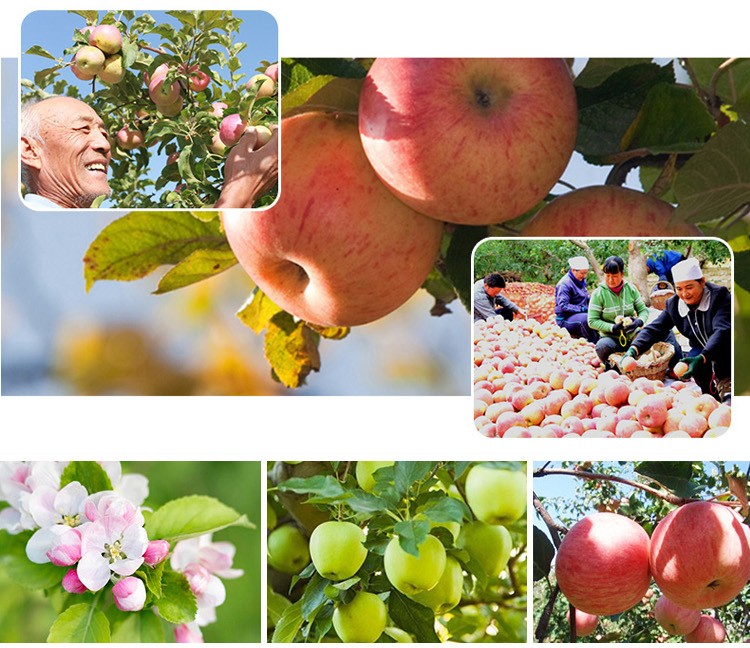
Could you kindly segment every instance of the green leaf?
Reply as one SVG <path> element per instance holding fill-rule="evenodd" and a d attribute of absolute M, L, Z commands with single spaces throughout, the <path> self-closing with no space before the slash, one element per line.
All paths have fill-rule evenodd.
<path fill-rule="evenodd" d="M 287 607 L 277 624 L 272 637 L 272 643 L 292 643 L 297 634 L 302 626 L 304 620 L 302 614 L 302 602 L 299 601 Z"/>
<path fill-rule="evenodd" d="M 716 123 L 704 104 L 695 93 L 692 88 L 663 83 L 651 88 L 638 115 L 623 139 L 622 147 L 626 149 L 646 148 L 653 153 L 670 152 L 676 148 L 680 150 L 698 150 L 716 128 Z"/>
<path fill-rule="evenodd" d="M 642 462 L 635 465 L 635 472 L 659 483 L 680 497 L 691 497 L 701 491 L 700 486 L 693 482 L 693 470 L 691 462 L 669 461 L 660 461 L 658 462 Z"/>
<path fill-rule="evenodd" d="M 454 287 L 462 303 L 467 311 L 471 311 L 471 296 L 473 283 L 471 273 L 471 264 L 466 261 L 471 257 L 472 251 L 477 244 L 489 235 L 486 226 L 459 226 L 455 229 L 445 256 L 445 274 Z"/>
<path fill-rule="evenodd" d="M 301 478 L 295 477 L 280 483 L 277 487 L 280 492 L 293 492 L 299 494 L 305 494 L 315 498 L 335 499 L 343 497 L 346 493 L 341 483 L 333 475 L 316 475 L 311 477 Z"/>
<path fill-rule="evenodd" d="M 104 228 L 88 248 L 84 257 L 84 274 L 87 292 L 98 280 L 111 280 L 130 281 L 144 277 L 161 265 L 178 263 L 197 250 L 226 249 L 226 239 L 220 228 L 219 222 L 215 220 L 206 222 L 193 218 L 190 212 L 180 211 L 135 211 L 127 214 Z"/>
<path fill-rule="evenodd" d="M 316 615 L 319 609 L 330 601 L 330 598 L 326 595 L 325 591 L 330 582 L 329 580 L 323 578 L 316 572 L 305 587 L 304 591 L 300 600 L 302 604 L 301 610 L 303 618 L 308 621 Z"/>
<path fill-rule="evenodd" d="M 320 371 L 321 363 L 318 346 L 321 338 L 302 322 L 295 322 L 293 317 L 287 313 L 280 313 L 273 318 L 267 329 L 264 341 L 264 355 L 271 366 L 274 374 L 282 384 L 289 388 L 297 388 L 304 384 L 308 375 L 312 372 Z"/>
<path fill-rule="evenodd" d="M 104 614 L 93 605 L 87 604 L 78 604 L 70 607 L 57 617 L 50 629 L 47 642 L 73 643 L 110 642 L 110 629 L 109 622 Z"/>
<path fill-rule="evenodd" d="M 388 612 L 395 625 L 415 636 L 417 643 L 436 643 L 440 641 L 435 632 L 435 616 L 432 610 L 413 601 L 396 590 L 392 590 L 388 600 Z"/>
<path fill-rule="evenodd" d="M 575 85 L 579 87 L 588 88 L 596 87 L 605 81 L 616 72 L 627 67 L 638 64 L 647 64 L 651 62 L 651 59 L 645 58 L 590 58 L 584 68 L 578 75 L 575 80 Z"/>
<path fill-rule="evenodd" d="M 675 194 L 679 202 L 678 206 L 673 215 L 674 221 L 705 222 L 731 215 L 743 205 L 750 203 L 750 125 L 737 122 L 729 124 L 718 131 L 715 136 L 678 171 L 674 187 Z"/>
<path fill-rule="evenodd" d="M 579 125 L 576 146 L 576 150 L 592 162 L 604 162 L 609 155 L 621 152 L 621 139 L 637 115 L 650 89 L 660 83 L 670 83 L 674 81 L 674 75 L 670 66 L 661 67 L 650 63 L 630 66 L 615 72 L 600 85 L 594 88 L 576 88 L 578 103 Z"/>
<path fill-rule="evenodd" d="M 179 624 L 194 621 L 197 611 L 197 604 L 195 594 L 191 591 L 189 583 L 184 575 L 176 572 L 169 571 L 164 573 L 162 581 L 163 591 L 162 597 L 157 600 L 155 604 L 161 617 L 170 623 Z"/>
<path fill-rule="evenodd" d="M 259 334 L 270 325 L 272 318 L 285 312 L 279 307 L 264 293 L 258 288 L 252 296 L 237 313 L 237 317 L 257 334 Z"/>
<path fill-rule="evenodd" d="M 154 294 L 161 294 L 193 284 L 221 273 L 238 263 L 228 243 L 224 249 L 196 250 L 183 260 L 178 263 L 162 277 Z"/>
<path fill-rule="evenodd" d="M 287 598 L 282 595 L 277 593 L 269 586 L 267 589 L 267 603 L 266 608 L 268 627 L 275 628 L 279 622 L 287 608 L 291 606 L 291 602 Z"/>
<path fill-rule="evenodd" d="M 114 626 L 112 634 L 112 643 L 161 643 L 165 641 L 165 636 L 162 621 L 150 609 L 139 612 L 129 613 L 120 621 Z"/>
<path fill-rule="evenodd" d="M 30 562 L 22 548 L 20 552 L 0 555 L 0 566 L 12 581 L 30 590 L 43 590 L 52 587 L 59 586 L 68 568 L 56 566 L 50 563 L 38 564 Z"/>
<path fill-rule="evenodd" d="M 61 488 L 72 482 L 77 481 L 91 494 L 103 491 L 111 491 L 113 488 L 110 478 L 100 464 L 92 461 L 73 461 L 68 464 L 62 473 L 60 483 Z"/>
<path fill-rule="evenodd" d="M 445 495 L 439 499 L 428 503 L 421 511 L 429 521 L 434 523 L 453 522 L 461 522 L 465 519 L 470 519 L 471 515 L 468 507 L 464 502 L 453 497 Z"/>
<path fill-rule="evenodd" d="M 363 83 L 363 79 L 350 79 L 323 77 L 314 77 L 311 81 L 299 87 L 292 93 L 285 95 L 282 101 L 282 109 L 285 115 L 295 114 L 309 110 L 322 110 L 357 114 L 361 89 Z M 306 97 L 315 87 L 319 88 L 314 92 Z M 292 105 L 296 100 L 297 106 L 293 109 Z M 321 81 L 325 79 L 325 84 Z"/>
<path fill-rule="evenodd" d="M 744 250 L 746 251 L 735 252 L 734 256 L 735 282 L 745 290 L 750 291 L 750 250 Z"/>
<path fill-rule="evenodd" d="M 745 118 L 750 117 L 750 59 L 738 59 L 717 75 L 716 92 L 722 101 Z M 698 81 L 703 89 L 709 90 L 712 79 L 720 66 L 727 59 L 713 58 L 692 58 L 688 61 Z"/>
<path fill-rule="evenodd" d="M 178 158 L 178 169 L 181 177 L 190 183 L 195 183 L 199 182 L 195 176 L 191 167 L 192 149 L 192 145 L 188 144 L 182 149 Z"/>
<path fill-rule="evenodd" d="M 409 461 L 405 462 L 398 462 L 393 466 L 395 487 L 398 493 L 405 494 L 412 485 L 416 482 L 425 480 L 435 468 L 435 462 L 418 462 Z"/>
<path fill-rule="evenodd" d="M 123 41 L 121 50 L 122 60 L 122 65 L 124 69 L 128 69 L 134 64 L 137 59 L 139 51 L 137 44 L 132 42 L 127 36 L 123 36 Z"/>
<path fill-rule="evenodd" d="M 533 528 L 533 580 L 537 581 L 547 577 L 550 572 L 551 566 L 555 553 L 554 546 L 546 534 L 535 525 Z"/>
<path fill-rule="evenodd" d="M 394 526 L 394 530 L 399 538 L 399 544 L 402 549 L 408 553 L 415 556 L 419 556 L 418 546 L 424 542 L 431 527 L 429 521 L 412 519 L 399 522 Z"/>
<path fill-rule="evenodd" d="M 350 495 L 346 501 L 347 506 L 354 512 L 368 514 L 382 511 L 388 508 L 388 504 L 385 499 L 373 494 L 359 490 L 350 491 Z"/>
<path fill-rule="evenodd" d="M 253 527 L 246 517 L 212 497 L 197 495 L 193 495 L 170 501 L 155 511 L 148 521 L 147 526 L 149 539 L 166 539 L 172 542 L 205 534 L 215 532 L 228 527 L 235 526 Z"/>
<path fill-rule="evenodd" d="M 43 57 L 54 60 L 57 60 L 57 58 L 44 48 L 38 45 L 34 45 L 27 50 L 26 50 L 25 54 L 42 56 Z"/>
<path fill-rule="evenodd" d="M 162 595 L 162 580 L 166 561 L 163 561 L 152 568 L 145 564 L 137 572 L 142 578 L 148 591 L 156 598 L 160 598 Z"/>

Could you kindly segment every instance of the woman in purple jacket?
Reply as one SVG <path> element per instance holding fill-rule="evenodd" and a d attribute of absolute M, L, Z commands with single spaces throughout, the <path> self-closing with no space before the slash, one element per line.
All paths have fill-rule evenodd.
<path fill-rule="evenodd" d="M 600 335 L 588 325 L 588 317 L 589 295 L 586 285 L 586 277 L 589 273 L 590 267 L 588 260 L 582 255 L 568 259 L 570 269 L 558 282 L 555 289 L 555 309 L 556 321 L 558 325 L 568 330 L 573 337 L 582 337 L 595 344 Z"/>

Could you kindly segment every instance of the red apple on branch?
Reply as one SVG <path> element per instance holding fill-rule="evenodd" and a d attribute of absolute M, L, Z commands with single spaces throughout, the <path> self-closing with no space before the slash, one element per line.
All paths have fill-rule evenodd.
<path fill-rule="evenodd" d="M 374 61 L 362 87 L 359 106 L 359 128 L 367 157 L 380 178 L 399 199 L 416 210 L 437 219 L 462 224 L 496 224 L 523 214 L 544 198 L 564 172 L 574 148 L 578 120 L 576 98 L 570 71 L 563 59 L 383 58 Z"/>

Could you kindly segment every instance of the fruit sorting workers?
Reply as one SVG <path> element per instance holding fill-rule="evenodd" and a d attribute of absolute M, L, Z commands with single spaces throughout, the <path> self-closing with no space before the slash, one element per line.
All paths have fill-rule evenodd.
<path fill-rule="evenodd" d="M 526 318 L 526 312 L 501 294 L 506 284 L 504 279 L 499 273 L 492 273 L 475 282 L 473 288 L 473 304 L 474 321 L 486 319 L 491 316 L 500 315 L 507 320 L 512 320 L 517 313 Z"/>
<path fill-rule="evenodd" d="M 682 375 L 683 379 L 693 377 L 704 393 L 711 393 L 719 402 L 731 399 L 731 295 L 727 288 L 706 281 L 699 263 L 696 258 L 690 258 L 675 265 L 672 269 L 677 294 L 668 300 L 662 313 L 636 336 L 626 354 L 635 357 L 649 349 L 655 342 L 666 339 L 674 327 L 689 340 L 690 348 L 683 360 L 688 366 L 688 371 Z"/>
<path fill-rule="evenodd" d="M 605 282 L 597 287 L 591 296 L 588 312 L 588 323 L 591 328 L 600 332 L 601 336 L 596 345 L 596 353 L 607 369 L 613 368 L 608 358 L 612 353 L 621 352 L 627 349 L 636 332 L 648 317 L 648 309 L 637 289 L 633 284 L 624 280 L 624 260 L 617 256 L 610 256 L 604 261 L 603 268 Z"/>
<path fill-rule="evenodd" d="M 569 270 L 557 283 L 555 289 L 555 311 L 556 321 L 558 325 L 568 330 L 573 337 L 585 338 L 589 342 L 595 343 L 599 338 L 599 334 L 588 325 L 588 311 L 590 298 L 587 290 L 586 277 L 589 273 L 590 267 L 588 260 L 581 255 L 568 259 Z"/>
<path fill-rule="evenodd" d="M 28 204 L 40 209 L 89 208 L 98 197 L 110 195 L 111 191 L 107 180 L 107 176 L 111 155 L 111 143 L 103 120 L 87 103 L 71 97 L 54 96 L 32 103 L 25 104 L 21 112 L 21 135 L 20 139 L 21 179 L 27 190 L 24 200 Z M 246 134 L 228 155 L 224 171 L 224 186 L 215 207 L 232 208 L 247 208 L 252 206 L 254 198 L 272 186 L 278 176 L 278 132 L 274 129 L 271 139 L 256 151 L 252 151 L 258 135 Z"/>

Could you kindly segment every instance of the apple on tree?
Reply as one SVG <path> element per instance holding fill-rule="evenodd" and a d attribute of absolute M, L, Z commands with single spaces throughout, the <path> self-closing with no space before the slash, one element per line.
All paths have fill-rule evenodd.
<path fill-rule="evenodd" d="M 373 474 L 380 468 L 394 465 L 395 461 L 357 461 L 355 469 L 355 476 L 358 484 L 361 489 L 368 492 L 374 488 L 376 482 Z"/>
<path fill-rule="evenodd" d="M 455 223 L 479 225 L 497 223 L 520 216 L 543 199 L 561 176 L 574 150 L 578 121 L 576 97 L 570 70 L 563 59 L 403 58 L 377 58 L 368 71 L 359 99 L 359 128 L 366 155 L 382 182 L 404 203 L 433 218 Z"/>
<path fill-rule="evenodd" d="M 145 135 L 142 131 L 135 129 L 131 129 L 124 125 L 117 133 L 115 138 L 118 146 L 122 149 L 129 151 L 143 146 L 145 142 Z"/>
<path fill-rule="evenodd" d="M 466 479 L 465 490 L 467 503 L 476 517 L 487 524 L 500 525 L 515 522 L 526 512 L 527 482 L 525 472 L 495 468 L 485 465 L 476 465 L 470 469 Z"/>
<path fill-rule="evenodd" d="M 82 74 L 92 76 L 97 74 L 103 69 L 105 62 L 105 54 L 98 48 L 90 45 L 79 48 L 74 55 L 73 64 L 73 68 Z"/>
<path fill-rule="evenodd" d="M 665 630 L 669 635 L 686 635 L 695 630 L 701 619 L 701 614 L 699 610 L 685 608 L 678 605 L 662 594 L 657 601 L 654 608 L 654 616 L 656 620 Z"/>
<path fill-rule="evenodd" d="M 695 629 L 684 636 L 687 643 L 723 643 L 726 639 L 726 630 L 723 624 L 717 618 L 704 614 L 700 616 L 700 620 Z"/>
<path fill-rule="evenodd" d="M 235 210 L 222 212 L 222 219 L 228 242 L 243 268 L 274 303 L 302 320 L 325 326 L 354 326 L 374 321 L 398 308 L 414 294 L 428 275 L 437 257 L 444 225 L 414 211 L 394 198 L 376 177 L 363 153 L 355 121 L 349 115 L 309 112 L 285 118 L 281 126 L 284 141 L 281 164 L 284 176 L 284 198 L 262 212 Z"/>
<path fill-rule="evenodd" d="M 98 74 L 99 79 L 104 82 L 110 84 L 116 84 L 120 82 L 124 76 L 125 70 L 122 64 L 122 54 L 113 54 L 105 59 L 104 65 L 102 69 Z"/>
<path fill-rule="evenodd" d="M 424 541 L 417 546 L 418 555 L 414 556 L 403 549 L 400 545 L 399 537 L 392 538 L 386 548 L 384 556 L 384 567 L 387 578 L 394 587 L 401 592 L 410 596 L 422 591 L 430 589 L 436 585 L 444 571 L 446 562 L 446 553 L 443 544 L 434 535 L 427 535 Z"/>
<path fill-rule="evenodd" d="M 464 577 L 461 565 L 455 558 L 448 556 L 442 575 L 435 586 L 428 590 L 421 591 L 411 595 L 412 599 L 421 604 L 432 609 L 435 614 L 441 615 L 457 606 L 461 600 L 463 589 Z"/>
<path fill-rule="evenodd" d="M 253 88 L 256 84 L 260 83 L 256 97 L 269 97 L 273 95 L 275 90 L 275 80 L 268 75 L 260 73 L 252 76 L 246 84 L 246 89 L 249 90 Z"/>
<path fill-rule="evenodd" d="M 310 562 L 310 556 L 307 539 L 299 528 L 291 524 L 285 524 L 271 531 L 267 539 L 267 559 L 270 566 L 280 572 L 290 574 L 296 574 L 302 571 Z"/>
<path fill-rule="evenodd" d="M 576 523 L 566 534 L 560 545 L 555 561 L 555 573 L 560 590 L 574 607 L 587 613 L 602 616 L 618 614 L 632 607 L 642 599 L 652 579 L 649 569 L 649 537 L 645 530 L 632 520 L 622 515 L 606 512 L 591 514 Z"/>
<path fill-rule="evenodd" d="M 576 637 L 584 637 L 592 635 L 595 632 L 599 622 L 599 617 L 576 609 L 575 618 Z M 566 617 L 569 623 L 570 621 L 570 610 L 567 610 Z"/>
<path fill-rule="evenodd" d="M 478 520 L 464 524 L 461 529 L 455 546 L 465 549 L 470 557 L 479 563 L 487 576 L 495 579 L 507 565 L 512 548 L 512 539 L 509 532 L 503 525 L 491 525 Z"/>
<path fill-rule="evenodd" d="M 364 545 L 365 535 L 363 530 L 354 523 L 343 521 L 327 521 L 317 526 L 310 536 L 309 545 L 310 556 L 317 571 L 324 578 L 335 581 L 340 581 L 351 577 L 360 569 L 367 556 L 367 550 Z"/>
<path fill-rule="evenodd" d="M 114 54 L 120 51 L 123 43 L 122 36 L 119 30 L 115 25 L 105 24 L 101 24 L 92 29 L 89 33 L 89 45 L 96 47 L 106 54 Z"/>
<path fill-rule="evenodd" d="M 362 591 L 358 591 L 349 603 L 340 604 L 334 609 L 332 621 L 336 633 L 343 643 L 371 643 L 377 641 L 385 629 L 387 620 L 387 610 L 385 604 L 376 594 Z"/>

